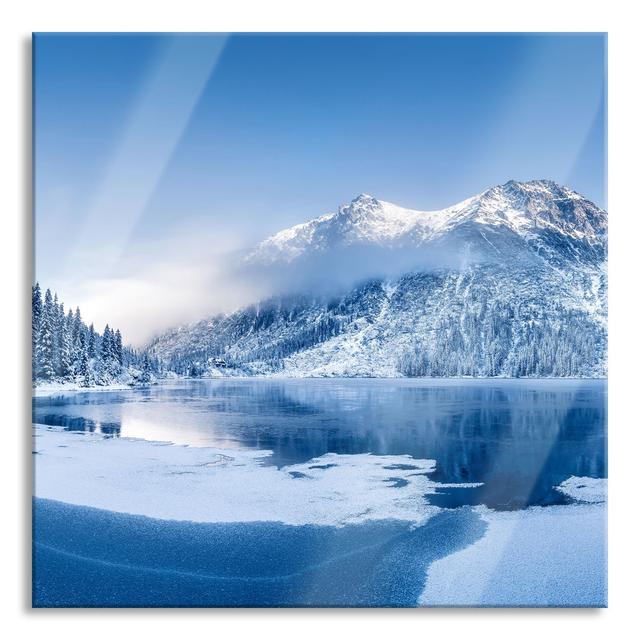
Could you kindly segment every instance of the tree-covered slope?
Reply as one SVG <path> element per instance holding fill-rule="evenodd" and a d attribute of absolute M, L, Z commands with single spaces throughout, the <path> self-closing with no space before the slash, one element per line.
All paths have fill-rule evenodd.
<path fill-rule="evenodd" d="M 246 256 L 242 267 L 277 271 L 280 283 L 288 277 L 295 286 L 251 307 L 167 332 L 148 345 L 152 354 L 180 373 L 248 374 L 273 373 L 296 376 L 600 376 L 606 374 L 606 240 L 607 226 L 606 213 L 571 190 L 546 180 L 527 183 L 509 182 L 440 212 L 409 211 L 364 195 L 333 213 L 273 235 Z"/>

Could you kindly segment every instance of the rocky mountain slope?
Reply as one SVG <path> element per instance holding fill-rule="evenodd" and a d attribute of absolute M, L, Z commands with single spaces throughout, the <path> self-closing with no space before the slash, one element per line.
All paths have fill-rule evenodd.
<path fill-rule="evenodd" d="M 182 373 L 237 374 L 279 374 L 297 376 L 600 376 L 606 374 L 607 214 L 574 191 L 550 181 L 510 182 L 441 211 L 427 212 L 405 209 L 364 194 L 332 213 L 270 236 L 245 256 L 240 267 L 272 274 L 282 293 L 240 311 L 169 331 L 152 342 L 149 349 L 170 367 Z"/>

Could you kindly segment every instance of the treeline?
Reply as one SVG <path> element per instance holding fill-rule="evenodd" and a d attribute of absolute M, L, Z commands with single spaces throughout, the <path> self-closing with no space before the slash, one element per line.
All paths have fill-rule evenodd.
<path fill-rule="evenodd" d="M 142 353 L 124 345 L 120 329 L 111 329 L 107 323 L 102 333 L 97 332 L 92 323 L 88 326 L 83 322 L 79 308 L 65 312 L 64 304 L 48 288 L 43 296 L 37 282 L 32 288 L 32 382 L 74 382 L 86 387 L 108 384 L 122 378 L 127 381 L 150 382 L 153 373 L 157 373 L 159 369 L 158 361 Z"/>

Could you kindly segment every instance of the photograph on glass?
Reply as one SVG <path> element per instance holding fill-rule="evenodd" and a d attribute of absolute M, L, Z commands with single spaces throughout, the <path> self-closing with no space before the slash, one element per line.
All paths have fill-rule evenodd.
<path fill-rule="evenodd" d="M 607 607 L 607 352 L 606 33 L 416 34 L 37 34 L 33 35 L 33 143 L 35 275 L 32 291 L 33 553 L 33 607 Z"/>

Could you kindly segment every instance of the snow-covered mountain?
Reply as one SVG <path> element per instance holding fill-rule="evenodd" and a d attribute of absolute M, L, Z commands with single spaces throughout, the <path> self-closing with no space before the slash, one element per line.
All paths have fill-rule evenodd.
<path fill-rule="evenodd" d="M 372 376 L 424 375 L 597 376 L 606 374 L 606 277 L 607 213 L 572 190 L 545 179 L 523 183 L 510 181 L 441 211 L 412 211 L 364 194 L 334 212 L 280 232 L 264 240 L 244 257 L 241 268 L 279 275 L 280 282 L 294 283 L 286 292 L 236 312 L 170 331 L 152 342 L 151 351 L 176 369 L 220 373 L 281 373 L 285 375 Z"/>
<path fill-rule="evenodd" d="M 498 234 L 512 242 L 519 240 L 536 245 L 538 240 L 553 234 L 570 243 L 579 242 L 597 249 L 593 257 L 600 258 L 607 227 L 606 213 L 572 190 L 547 180 L 538 180 L 525 183 L 510 181 L 441 211 L 421 211 L 403 208 L 365 194 L 360 195 L 347 205 L 341 206 L 336 213 L 328 214 L 279 232 L 260 243 L 246 258 L 247 263 L 266 265 L 291 262 L 317 254 L 327 253 L 339 248 L 371 246 L 387 249 L 402 249 L 434 247 L 452 240 L 461 245 L 477 240 L 479 250 L 478 256 L 500 257 L 499 249 L 491 244 L 490 237 Z"/>

